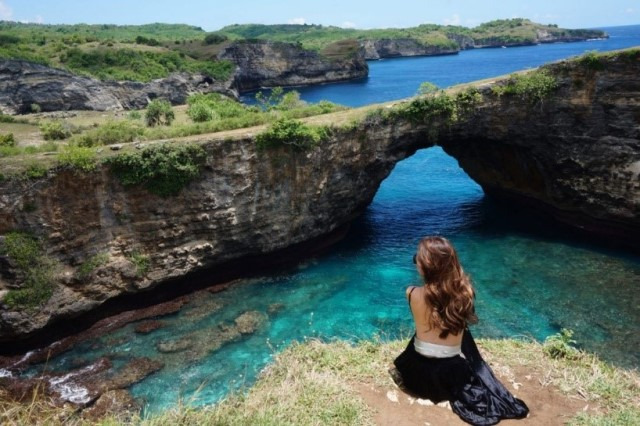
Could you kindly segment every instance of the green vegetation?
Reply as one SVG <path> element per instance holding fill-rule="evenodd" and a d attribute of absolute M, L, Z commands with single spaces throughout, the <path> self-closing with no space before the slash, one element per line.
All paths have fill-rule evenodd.
<path fill-rule="evenodd" d="M 24 177 L 28 179 L 38 179 L 46 176 L 48 169 L 43 164 L 33 161 L 27 165 L 24 173 Z"/>
<path fill-rule="evenodd" d="M 597 51 L 590 51 L 578 58 L 579 63 L 589 69 L 599 71 L 605 69 L 605 59 L 603 56 L 599 55 Z"/>
<path fill-rule="evenodd" d="M 182 71 L 203 73 L 217 80 L 225 80 L 229 78 L 234 67 L 229 61 L 201 61 L 189 58 L 182 54 L 172 51 L 161 52 L 147 51 L 141 51 L 130 48 L 117 49 L 106 47 L 100 47 L 89 50 L 77 48 L 71 48 L 62 53 L 59 58 L 61 64 L 71 71 L 80 74 L 84 74 L 106 80 L 124 80 L 147 81 L 168 76 L 172 72 Z"/>
<path fill-rule="evenodd" d="M 215 79 L 226 80 L 232 75 L 233 65 L 227 61 L 199 60 L 177 50 L 174 43 L 191 39 L 202 40 L 206 33 L 200 28 L 183 25 L 156 24 L 135 26 L 95 25 L 52 25 L 30 24 L 2 21 L 0 25 L 0 58 L 22 59 L 51 66 L 61 67 L 73 72 L 102 79 L 148 81 L 152 79 L 166 77 L 169 73 L 179 71 L 203 73 Z"/>
<path fill-rule="evenodd" d="M 572 341 L 573 331 L 565 329 L 562 329 L 560 333 L 551 336 L 546 339 L 543 346 L 543 352 L 548 356 L 555 359 L 562 358 L 575 359 L 580 356 L 580 352 L 573 346 L 577 342 L 573 340 Z"/>
<path fill-rule="evenodd" d="M 263 132 L 257 135 L 256 140 L 257 146 L 260 150 L 285 146 L 289 146 L 296 150 L 307 150 L 316 146 L 320 143 L 328 139 L 329 135 L 328 128 L 307 125 L 297 120 L 282 118 L 273 123 Z"/>
<path fill-rule="evenodd" d="M 204 39 L 204 43 L 208 45 L 214 44 L 218 44 L 224 42 L 228 40 L 228 38 L 226 35 L 215 32 L 212 32 L 207 34 Z"/>
<path fill-rule="evenodd" d="M 70 144 L 82 147 L 89 147 L 122 143 L 129 143 L 134 141 L 144 134 L 144 128 L 136 123 L 126 120 L 114 121 L 110 120 L 104 124 L 75 136 L 70 140 Z"/>
<path fill-rule="evenodd" d="M 16 142 L 13 133 L 1 134 L 0 132 L 0 147 L 14 147 L 16 146 Z"/>
<path fill-rule="evenodd" d="M 76 274 L 79 279 L 84 280 L 91 276 L 95 269 L 107 263 L 109 259 L 109 255 L 106 253 L 99 253 L 94 255 L 89 258 L 78 267 Z"/>
<path fill-rule="evenodd" d="M 2 301 L 13 310 L 33 309 L 45 303 L 52 296 L 53 278 L 55 264 L 45 256 L 39 242 L 31 235 L 17 231 L 6 234 L 0 248 L 0 253 L 7 255 L 15 265 L 23 282 L 22 288 L 9 290 Z"/>
<path fill-rule="evenodd" d="M 148 104 L 145 114 L 145 119 L 147 126 L 153 127 L 159 125 L 163 125 L 170 126 L 175 118 L 175 114 L 169 101 L 162 99 L 155 99 Z"/>
<path fill-rule="evenodd" d="M 174 145 L 168 143 L 148 146 L 138 152 L 125 152 L 105 160 L 112 171 L 124 186 L 144 185 L 150 192 L 164 197 L 174 195 L 190 182 L 199 176 L 206 159 L 206 154 L 203 148 L 198 145 L 186 144 Z"/>
<path fill-rule="evenodd" d="M 557 80 L 547 70 L 543 69 L 521 74 L 512 74 L 509 79 L 502 83 L 492 87 L 493 92 L 499 96 L 507 95 L 516 96 L 533 104 L 541 102 L 552 94 L 557 87 Z"/>
<path fill-rule="evenodd" d="M 58 154 L 59 163 L 63 166 L 69 167 L 76 170 L 84 172 L 90 172 L 96 169 L 97 165 L 97 157 L 94 149 L 80 146 L 68 145 L 63 151 Z"/>
<path fill-rule="evenodd" d="M 140 253 L 141 252 L 133 251 L 127 258 L 135 265 L 136 269 L 136 273 L 138 277 L 142 277 L 146 275 L 150 266 L 150 260 L 148 256 Z"/>
<path fill-rule="evenodd" d="M 233 25 L 222 28 L 218 33 L 227 35 L 231 39 L 256 39 L 291 42 L 295 43 L 300 42 L 304 48 L 321 51 L 333 43 L 351 39 L 358 40 L 392 38 L 411 38 L 427 45 L 435 46 L 445 49 L 456 49 L 460 46 L 454 41 L 455 37 L 468 37 L 474 40 L 477 45 L 503 45 L 526 44 L 534 43 L 537 39 L 537 32 L 542 31 L 557 37 L 580 37 L 593 38 L 605 36 L 602 31 L 594 30 L 574 30 L 557 28 L 557 25 L 544 25 L 535 23 L 527 19 L 517 18 L 511 19 L 496 20 L 482 24 L 474 28 L 470 28 L 459 26 L 444 26 L 432 24 L 424 24 L 416 27 L 397 29 L 381 29 L 361 30 L 319 25 L 265 25 L 255 24 Z"/>
<path fill-rule="evenodd" d="M 439 88 L 438 86 L 433 83 L 429 82 L 424 82 L 422 83 L 421 83 L 417 92 L 418 95 L 425 95 L 432 94 L 438 92 Z"/>
<path fill-rule="evenodd" d="M 40 124 L 40 130 L 45 140 L 62 140 L 67 138 L 72 135 L 70 130 L 63 122 L 59 121 L 52 121 L 50 122 L 45 122 Z"/>

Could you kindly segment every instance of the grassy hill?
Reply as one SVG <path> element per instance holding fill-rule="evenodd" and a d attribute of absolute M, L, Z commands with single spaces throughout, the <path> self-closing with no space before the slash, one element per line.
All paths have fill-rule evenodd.
<path fill-rule="evenodd" d="M 557 37 L 586 37 L 590 38 L 601 37 L 605 35 L 602 31 L 594 30 L 581 30 L 563 29 L 554 24 L 547 25 L 539 24 L 523 18 L 490 21 L 473 28 L 458 26 L 446 26 L 431 24 L 425 24 L 409 28 L 372 29 L 368 30 L 348 29 L 331 26 L 313 25 L 265 25 L 255 24 L 233 25 L 222 28 L 219 33 L 233 39 L 259 39 L 294 42 L 300 42 L 305 48 L 319 50 L 336 41 L 347 39 L 355 39 L 359 40 L 389 38 L 413 38 L 425 44 L 451 48 L 457 47 L 458 43 L 453 40 L 454 36 L 464 36 L 472 38 L 479 45 L 494 43 L 509 44 L 535 43 L 538 38 L 538 32 L 545 32 Z"/>

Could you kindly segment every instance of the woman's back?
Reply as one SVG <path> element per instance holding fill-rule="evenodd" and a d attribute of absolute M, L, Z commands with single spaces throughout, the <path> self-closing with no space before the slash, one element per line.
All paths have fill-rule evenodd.
<path fill-rule="evenodd" d="M 423 342 L 454 347 L 460 347 L 462 340 L 463 332 L 456 334 L 450 333 L 444 338 L 440 337 L 443 330 L 432 325 L 428 321 L 432 314 L 431 308 L 427 303 L 425 297 L 424 287 L 409 287 L 407 290 L 407 295 L 415 326 L 415 330 L 417 339 Z"/>

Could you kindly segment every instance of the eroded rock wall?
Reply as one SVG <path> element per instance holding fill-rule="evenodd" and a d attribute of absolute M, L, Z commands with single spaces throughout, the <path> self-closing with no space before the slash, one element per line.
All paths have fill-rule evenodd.
<path fill-rule="evenodd" d="M 306 50 L 299 46 L 289 43 L 265 41 L 234 42 L 219 53 L 218 58 L 228 60 L 237 65 L 235 80 L 240 91 L 249 91 L 265 87 L 290 86 L 299 86 L 348 80 L 368 77 L 368 66 L 362 51 L 357 51 L 341 59 L 329 59 L 314 51 Z"/>
<path fill-rule="evenodd" d="M 379 185 L 396 163 L 424 143 L 423 130 L 403 123 L 382 128 L 339 131 L 319 149 L 305 153 L 283 150 L 257 152 L 253 136 L 235 140 L 202 142 L 208 157 L 202 178 L 186 187 L 175 197 L 163 198 L 151 194 L 144 188 L 124 189 L 106 168 L 85 175 L 58 169 L 39 181 L 12 180 L 0 182 L 0 236 L 12 230 L 28 231 L 41 238 L 48 256 L 58 263 L 58 278 L 52 298 L 40 309 L 11 311 L 5 304 L 0 309 L 0 341 L 22 338 L 46 326 L 94 309 L 107 300 L 123 294 L 146 291 L 173 278 L 180 278 L 197 271 L 207 269 L 214 275 L 217 267 L 234 260 L 253 256 L 258 257 L 328 234 L 351 221 L 371 202 Z M 108 254 L 108 260 L 88 276 L 79 279 L 79 266 L 93 255 Z M 12 280 L 6 268 L 0 273 L 0 299 L 8 288 L 19 284 Z M 141 275 L 136 270 L 132 254 L 148 256 L 150 268 Z"/>
<path fill-rule="evenodd" d="M 365 53 L 366 60 L 375 60 L 383 58 L 421 56 L 427 56 L 451 54 L 459 53 L 459 49 L 453 48 L 444 48 L 432 45 L 425 45 L 414 39 L 408 38 L 403 39 L 386 39 L 364 40 L 361 44 Z"/>
<path fill-rule="evenodd" d="M 640 54 L 634 57 L 622 55 L 593 66 L 572 61 L 546 67 L 556 79 L 558 87 L 549 97 L 535 102 L 516 95 L 498 97 L 489 88 L 484 90 L 484 101 L 471 119 L 453 128 L 439 142 L 447 152 L 458 160 L 462 168 L 490 195 L 540 210 L 569 225 L 606 238 L 611 242 L 619 241 L 640 248 Z"/>
<path fill-rule="evenodd" d="M 150 100 L 157 98 L 167 99 L 173 104 L 185 104 L 188 96 L 193 93 L 219 92 L 232 97 L 238 96 L 232 81 L 216 81 L 202 74 L 176 73 L 166 78 L 155 80 L 148 83 L 121 81 L 101 81 L 42 65 L 19 60 L 0 60 L 0 112 L 7 114 L 18 114 L 31 112 L 31 104 L 37 104 L 44 111 L 79 110 L 95 110 L 102 111 L 145 108 Z"/>

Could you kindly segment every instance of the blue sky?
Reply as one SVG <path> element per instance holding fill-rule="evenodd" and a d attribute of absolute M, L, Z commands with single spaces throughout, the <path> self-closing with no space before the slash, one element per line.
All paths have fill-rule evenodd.
<path fill-rule="evenodd" d="M 563 27 L 572 28 L 640 24 L 640 0 L 510 0 L 494 1 L 462 0 L 229 0 L 65 0 L 0 0 L 0 19 L 20 21 L 51 23 L 96 23 L 139 24 L 155 22 L 184 23 L 200 26 L 206 30 L 214 30 L 226 25 L 236 23 L 309 23 L 361 28 L 404 27 L 417 25 L 421 23 L 452 24 L 471 26 L 497 18 L 525 17 L 541 23 L 556 23 Z"/>

